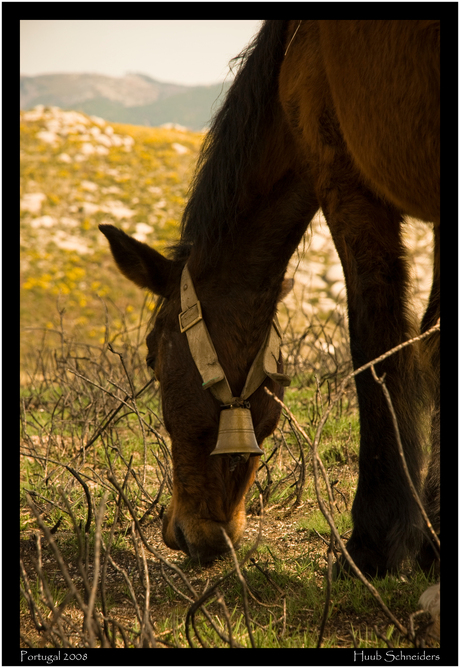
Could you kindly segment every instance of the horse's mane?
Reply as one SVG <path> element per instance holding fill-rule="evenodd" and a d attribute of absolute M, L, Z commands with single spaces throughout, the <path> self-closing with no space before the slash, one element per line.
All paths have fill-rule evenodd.
<path fill-rule="evenodd" d="M 193 244 L 208 244 L 217 252 L 225 231 L 230 230 L 237 217 L 240 196 L 244 184 L 243 180 L 257 153 L 258 142 L 273 108 L 273 102 L 276 98 L 279 67 L 284 54 L 284 38 L 287 22 L 282 20 L 270 20 L 265 22 L 252 43 L 231 62 L 239 65 L 238 72 L 222 106 L 213 120 L 201 152 L 191 186 L 189 199 L 183 214 L 181 238 L 173 251 L 177 260 L 187 257 Z"/>

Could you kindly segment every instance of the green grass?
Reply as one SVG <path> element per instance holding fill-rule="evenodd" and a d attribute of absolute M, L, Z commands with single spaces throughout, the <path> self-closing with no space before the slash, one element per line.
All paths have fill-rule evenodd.
<path fill-rule="evenodd" d="M 255 645 L 266 648 L 315 647 L 325 604 L 326 552 L 331 530 L 317 506 L 308 446 L 295 435 L 286 419 L 279 426 L 289 447 L 281 449 L 269 462 L 273 493 L 266 495 L 263 541 L 242 567 L 248 591 L 249 622 Z M 31 530 L 37 525 L 25 499 L 25 490 L 34 492 L 33 500 L 41 512 L 46 525 L 51 528 L 62 518 L 55 539 L 65 562 L 71 565 L 93 561 L 97 538 L 93 521 L 89 534 L 82 533 L 88 514 L 87 500 L 82 487 L 65 468 L 87 438 L 88 423 L 92 433 L 116 402 L 105 404 L 102 392 L 92 388 L 84 403 L 85 408 L 92 407 L 93 417 L 79 421 L 74 404 L 84 405 L 77 397 L 83 388 L 77 383 L 57 391 L 54 383 L 45 391 L 29 387 L 22 397 L 29 405 L 22 420 L 24 453 L 21 472 L 21 531 L 25 542 L 33 541 Z M 136 595 L 142 600 L 142 566 L 133 543 L 130 514 L 124 504 L 117 510 L 117 494 L 107 482 L 109 468 L 121 482 L 125 479 L 125 492 L 140 519 L 150 503 L 159 493 L 162 478 L 158 462 L 168 464 L 164 448 L 148 434 L 145 464 L 149 467 L 145 485 L 140 488 L 144 463 L 144 445 L 137 416 L 126 412 L 87 453 L 87 464 L 78 467 L 80 474 L 89 486 L 93 513 L 97 512 L 104 491 L 109 490 L 101 535 L 104 545 L 108 545 L 112 533 L 111 556 L 129 575 Z M 382 641 L 375 635 L 374 625 L 398 646 L 410 646 L 392 627 L 369 592 L 356 580 L 343 579 L 333 583 L 323 647 L 378 647 Z M 354 412 L 332 418 L 330 427 L 323 430 L 320 452 L 335 490 L 335 520 L 340 534 L 347 536 L 351 528 L 350 509 L 356 486 L 359 427 Z M 157 639 L 166 646 L 189 647 L 184 625 L 190 604 L 183 600 L 191 594 L 179 577 L 169 572 L 175 587 L 162 579 L 159 565 L 151 558 L 151 609 Z M 229 575 L 205 605 L 218 629 L 227 634 L 230 625 L 234 642 L 245 647 L 251 646 L 243 605 L 241 584 L 235 575 Z M 388 578 L 375 583 L 386 604 L 406 625 L 409 612 L 416 609 L 418 597 L 427 584 L 426 578 L 414 569 L 407 580 Z M 212 565 L 199 568 L 183 555 L 175 554 L 170 556 L 199 593 L 234 567 L 228 555 Z M 120 574 L 114 574 L 116 585 L 109 588 L 110 615 L 126 624 L 126 611 L 133 608 L 132 592 Z M 158 397 L 156 393 L 152 399 L 138 400 L 138 409 L 146 421 L 156 425 L 167 443 L 168 437 L 162 426 Z M 196 612 L 196 630 L 206 647 L 228 646 L 211 627 L 202 610 Z M 64 590 L 59 583 L 59 569 L 45 543 L 47 579 L 56 585 L 54 598 L 58 599 Z M 158 508 L 169 503 L 170 490 L 166 484 L 144 529 L 159 534 Z M 298 505 L 293 491 L 299 483 L 300 447 L 304 450 L 305 482 Z M 266 460 L 279 444 L 280 430 L 265 443 Z M 131 621 L 128 646 L 134 646 L 139 628 L 138 622 Z M 258 476 L 259 488 L 266 492 L 268 480 L 265 467 L 261 467 Z M 238 559 L 242 562 L 251 548 L 253 539 L 238 550 Z M 309 392 L 294 392 L 297 407 L 308 400 Z M 33 596 L 40 610 L 44 604 L 40 590 L 34 583 Z M 248 508 L 258 500 L 259 489 L 254 487 L 248 498 Z M 115 378 L 117 358 L 111 360 L 106 377 Z M 201 646 L 196 633 L 191 626 L 189 630 L 194 645 Z M 126 476 L 130 459 L 137 478 Z M 29 608 L 21 602 L 22 615 L 26 620 Z M 227 620 L 222 607 L 223 599 L 229 616 Z M 29 564 L 31 582 L 35 570 Z M 75 606 L 74 602 L 66 606 L 69 611 Z"/>
<path fill-rule="evenodd" d="M 119 275 L 96 224 L 108 221 L 133 234 L 138 223 L 151 225 L 148 241 L 162 251 L 179 236 L 178 226 L 202 135 L 113 124 L 115 133 L 135 138 L 132 152 L 112 147 L 107 155 L 66 163 L 58 158 L 63 152 L 75 159 L 82 137 L 68 135 L 56 149 L 36 138 L 44 122 L 21 123 L 21 196 L 42 192 L 45 196 L 40 212 L 21 211 L 21 433 L 20 526 L 23 561 L 31 588 L 21 599 L 21 629 L 30 641 L 40 647 L 57 647 L 63 642 L 55 626 L 48 635 L 35 627 L 30 606 L 45 617 L 51 614 L 43 588 L 46 579 L 55 606 L 69 589 L 39 521 L 50 530 L 57 526 L 53 539 L 83 600 L 88 600 L 84 579 L 92 584 L 95 553 L 100 548 L 102 560 L 109 551 L 117 568 L 109 562 L 105 579 L 105 602 L 114 646 L 136 647 L 142 626 L 137 617 L 146 600 L 147 585 L 142 549 L 148 562 L 150 613 L 158 646 L 189 647 L 185 627 L 193 586 L 197 596 L 227 575 L 204 605 L 220 633 L 231 633 L 235 644 L 251 647 L 241 583 L 232 571 L 233 559 L 228 555 L 210 565 L 198 566 L 184 555 L 167 549 L 161 539 L 161 517 L 171 498 L 172 467 L 169 438 L 162 421 L 158 383 L 135 400 L 138 413 L 121 403 L 130 393 L 130 382 L 117 354 L 109 352 L 108 342 L 122 355 L 136 392 L 152 378 L 145 365 L 145 337 L 155 302 Z M 325 603 L 329 526 L 318 508 L 310 448 L 283 413 L 274 435 L 264 443 L 266 466 L 261 466 L 247 499 L 248 529 L 238 555 L 247 588 L 249 623 L 256 646 L 267 648 L 316 647 Z M 298 314 L 282 306 L 281 320 L 287 331 L 283 352 L 292 382 L 283 399 L 311 440 L 350 365 L 346 328 L 336 314 L 323 314 L 298 325 Z M 334 491 L 334 518 L 343 539 L 349 538 L 351 526 L 350 511 L 357 485 L 359 428 L 353 385 L 333 407 L 322 430 L 319 451 Z M 396 646 L 410 646 L 384 615 L 368 590 L 355 580 L 343 579 L 332 583 L 329 612 L 322 647 L 380 647 L 382 642 L 375 634 L 374 626 Z M 374 583 L 388 606 L 406 626 L 420 594 L 430 582 L 414 566 L 406 565 L 403 578 L 385 578 Z M 59 618 L 70 646 L 85 648 L 88 638 L 74 631 L 83 627 L 84 609 L 72 598 Z M 195 616 L 197 633 L 209 647 L 227 647 L 200 607 Z M 132 515 L 107 476 L 116 478 L 139 520 L 147 542 L 145 546 L 132 531 Z M 53 235 L 56 231 L 82 240 L 90 253 L 60 248 Z M 83 486 L 66 467 L 74 468 L 88 487 L 93 518 L 87 535 L 88 500 Z M 120 220 L 107 207 L 113 199 L 134 213 Z M 264 514 L 262 540 L 253 551 L 260 518 L 259 494 L 263 495 Z M 98 585 L 94 623 L 102 628 L 102 587 Z M 147 545 L 160 552 L 184 575 L 167 567 L 148 551 Z M 33 227 L 37 217 L 50 216 L 56 221 L 52 227 Z M 42 572 L 37 573 L 37 535 L 41 536 Z M 104 497 L 106 505 L 99 533 L 95 518 Z M 190 150 L 179 156 L 172 147 L 176 141 Z M 89 214 L 88 204 L 107 208 Z M 192 644 L 201 645 L 190 625 Z M 328 497 L 321 481 L 321 496 Z"/>

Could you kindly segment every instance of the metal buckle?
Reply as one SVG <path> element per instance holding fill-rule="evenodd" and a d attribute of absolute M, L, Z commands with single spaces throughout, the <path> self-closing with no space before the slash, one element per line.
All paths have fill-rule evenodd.
<path fill-rule="evenodd" d="M 197 302 L 187 309 L 179 314 L 180 331 L 183 333 L 199 322 L 202 318 L 201 304 L 198 300 Z"/>

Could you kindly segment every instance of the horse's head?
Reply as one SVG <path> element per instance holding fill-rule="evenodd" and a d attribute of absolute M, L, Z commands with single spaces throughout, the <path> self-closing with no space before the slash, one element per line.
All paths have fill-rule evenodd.
<path fill-rule="evenodd" d="M 182 550 L 194 558 L 207 561 L 228 549 L 222 530 L 226 531 L 235 546 L 240 542 L 245 526 L 245 496 L 254 479 L 259 457 L 255 456 L 237 462 L 226 456 L 209 456 L 216 446 L 221 410 L 221 404 L 209 389 L 203 389 L 203 380 L 192 355 L 186 334 L 181 331 L 178 315 L 182 312 L 180 290 L 183 262 L 167 259 L 150 247 L 135 240 L 113 226 L 101 224 L 100 229 L 109 241 L 114 258 L 121 272 L 140 287 L 146 287 L 163 298 L 152 329 L 147 338 L 148 353 L 147 362 L 160 382 L 164 422 L 171 438 L 174 476 L 172 501 L 163 519 L 163 538 L 169 547 Z M 199 276 L 194 285 L 201 304 L 203 318 L 232 392 L 237 396 L 242 392 L 251 366 L 266 337 L 276 303 L 274 298 L 271 315 L 261 299 L 257 308 L 257 295 L 223 283 L 214 276 Z M 275 430 L 281 408 L 264 390 L 264 385 L 281 397 L 283 387 L 266 376 L 264 382 L 250 395 L 250 407 L 256 440 L 259 445 Z M 289 289 L 289 282 L 285 282 L 279 298 Z"/>

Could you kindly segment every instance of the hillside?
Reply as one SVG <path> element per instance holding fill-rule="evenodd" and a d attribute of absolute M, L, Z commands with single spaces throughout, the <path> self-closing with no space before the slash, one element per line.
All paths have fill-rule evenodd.
<path fill-rule="evenodd" d="M 29 327 L 39 327 L 55 331 L 60 327 L 59 309 L 65 308 L 65 327 L 76 330 L 76 335 L 96 342 L 103 336 L 105 317 L 104 299 L 110 311 L 111 324 L 117 327 L 125 317 L 133 323 L 138 321 L 144 294 L 120 275 L 114 266 L 105 239 L 98 229 L 99 222 L 112 223 L 161 250 L 177 238 L 182 209 L 202 138 L 201 134 L 168 129 L 106 124 L 102 119 L 58 109 L 39 108 L 21 115 L 21 320 L 26 332 L 22 337 L 23 345 L 32 344 Z"/>
<path fill-rule="evenodd" d="M 61 325 L 60 310 L 65 309 L 65 327 L 81 339 L 99 344 L 104 338 L 106 316 L 114 329 L 138 323 L 145 295 L 116 271 L 105 239 L 98 229 L 99 223 L 111 223 L 162 251 L 178 237 L 181 216 L 203 135 L 175 129 L 149 128 L 131 125 L 109 124 L 104 120 L 79 113 L 41 107 L 21 114 L 21 316 L 23 331 L 23 348 L 32 347 L 38 328 L 57 333 Z M 324 218 L 318 214 L 290 264 L 289 275 L 295 276 L 295 289 L 286 299 L 286 305 L 302 329 L 319 313 L 325 314 L 347 310 L 342 270 Z M 415 305 L 420 313 L 429 291 L 431 276 L 431 227 L 414 222 L 406 227 L 407 243 L 412 249 Z M 153 309 L 153 299 L 149 298 L 147 308 Z"/>
<path fill-rule="evenodd" d="M 145 75 L 139 74 L 129 74 L 123 77 L 113 77 L 95 74 L 77 73 L 73 74 L 52 74 L 33 76 L 20 75 L 20 110 L 29 110 L 38 105 L 57 106 L 63 109 L 75 110 L 91 115 L 98 115 L 110 122 L 115 122 L 149 126 L 156 126 L 173 122 L 197 131 L 209 126 L 211 118 L 221 102 L 230 83 L 207 86 L 188 86 L 159 82 Z"/>

